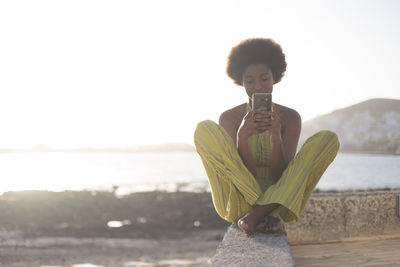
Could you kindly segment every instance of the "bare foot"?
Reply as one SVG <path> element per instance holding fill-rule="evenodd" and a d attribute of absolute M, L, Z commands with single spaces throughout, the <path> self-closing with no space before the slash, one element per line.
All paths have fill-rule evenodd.
<path fill-rule="evenodd" d="M 268 216 L 265 218 L 266 222 L 264 230 L 266 232 L 272 232 L 285 231 L 285 226 L 284 222 L 281 218 L 280 216 L 276 217 L 270 216 Z"/>
<path fill-rule="evenodd" d="M 246 235 L 248 237 L 253 236 L 255 232 L 255 228 L 254 223 L 253 224 L 251 220 L 250 223 L 247 218 L 246 219 L 246 216 L 240 219 L 239 220 L 237 224 L 239 224 L 238 225 Z"/>
<path fill-rule="evenodd" d="M 265 216 L 273 210 L 278 205 L 274 204 L 268 204 L 270 205 L 258 206 L 254 208 L 242 218 L 238 220 L 237 224 L 243 231 L 246 235 L 248 237 L 253 236 L 255 233 L 257 226 L 261 223 Z"/>

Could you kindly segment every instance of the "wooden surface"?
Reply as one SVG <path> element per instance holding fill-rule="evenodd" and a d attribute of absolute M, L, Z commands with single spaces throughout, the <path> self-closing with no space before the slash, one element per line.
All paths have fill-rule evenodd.
<path fill-rule="evenodd" d="M 305 245 L 291 246 L 291 249 L 293 257 L 297 266 L 347 266 L 400 266 L 400 239 L 391 239 L 389 240 L 375 240 L 352 242 L 348 242 L 327 244 Z"/>

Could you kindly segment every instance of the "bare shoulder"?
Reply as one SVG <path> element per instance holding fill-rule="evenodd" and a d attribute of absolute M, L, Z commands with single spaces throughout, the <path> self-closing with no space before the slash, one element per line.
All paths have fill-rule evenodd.
<path fill-rule="evenodd" d="M 275 103 L 276 110 L 282 122 L 283 122 L 286 124 L 300 124 L 301 126 L 301 117 L 299 113 L 295 110 L 291 108 L 282 105 L 276 104 Z"/>
<path fill-rule="evenodd" d="M 225 111 L 221 114 L 219 119 L 219 123 L 221 126 L 228 125 L 235 125 L 240 124 L 240 123 L 245 115 L 246 113 L 246 104 L 242 104 L 230 109 L 229 109 Z"/>
<path fill-rule="evenodd" d="M 222 113 L 219 119 L 219 125 L 222 126 L 231 137 L 234 143 L 236 144 L 236 137 L 238 129 L 242 121 L 242 120 L 246 113 L 246 104 L 242 104 L 242 105 L 237 106 Z"/>

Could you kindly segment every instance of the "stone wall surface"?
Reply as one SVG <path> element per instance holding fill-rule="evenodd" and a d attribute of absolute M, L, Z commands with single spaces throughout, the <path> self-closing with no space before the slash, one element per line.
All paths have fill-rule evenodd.
<path fill-rule="evenodd" d="M 290 247 L 287 240 L 286 235 L 282 233 L 278 234 L 266 234 L 257 232 L 255 236 L 250 238 L 246 237 L 244 233 L 240 230 L 236 224 L 232 224 L 228 229 L 224 236 L 224 237 L 217 249 L 216 254 L 211 261 L 211 266 L 220 266 L 241 267 L 246 266 L 250 267 L 267 266 L 274 267 L 291 266 L 295 266 L 291 253 Z"/>
<path fill-rule="evenodd" d="M 345 238 L 362 237 L 368 237 L 380 235 L 400 235 L 400 218 L 398 215 L 398 202 L 397 198 L 400 194 L 400 191 L 369 191 L 364 192 L 344 193 L 314 193 L 310 199 L 305 210 L 296 222 L 290 222 L 287 226 L 288 242 L 309 242 L 325 240 L 336 240 Z"/>

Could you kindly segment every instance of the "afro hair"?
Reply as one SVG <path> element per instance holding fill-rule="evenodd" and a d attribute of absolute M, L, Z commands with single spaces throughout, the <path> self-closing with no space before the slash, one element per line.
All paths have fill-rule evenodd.
<path fill-rule="evenodd" d="M 229 77 L 233 79 L 234 83 L 242 86 L 243 84 L 242 76 L 244 71 L 249 65 L 256 64 L 266 64 L 271 70 L 274 77 L 274 83 L 278 83 L 284 75 L 287 64 L 285 60 L 285 55 L 282 51 L 281 46 L 271 39 L 257 38 L 251 38 L 253 39 L 248 39 L 241 42 L 236 46 L 231 49 L 228 59 L 226 70 Z"/>

